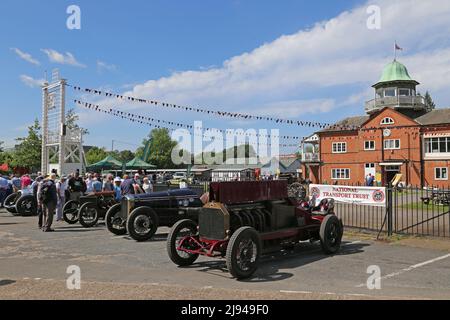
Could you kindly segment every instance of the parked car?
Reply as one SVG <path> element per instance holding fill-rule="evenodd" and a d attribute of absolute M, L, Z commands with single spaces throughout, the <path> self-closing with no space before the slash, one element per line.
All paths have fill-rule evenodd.
<path fill-rule="evenodd" d="M 198 222 L 187 219 L 180 221 L 173 226 L 167 240 L 167 249 L 170 259 L 179 266 L 187 266 L 193 264 L 200 255 L 225 258 L 228 269 L 232 276 L 238 279 L 250 278 L 257 269 L 260 258 L 263 253 L 270 252 L 286 247 L 291 247 L 305 240 L 320 241 L 323 251 L 327 254 L 333 254 L 339 250 L 343 233 L 343 223 L 334 213 L 334 200 L 325 198 L 317 207 L 313 198 L 311 202 L 302 202 L 288 197 L 288 188 L 287 181 L 252 181 L 250 182 L 224 182 L 212 183 L 210 187 L 210 200 L 200 212 Z"/>
<path fill-rule="evenodd" d="M 178 221 L 184 219 L 190 219 L 197 222 L 199 212 L 203 205 L 199 195 L 195 191 L 188 189 L 177 189 L 148 194 L 132 195 L 128 195 L 122 198 L 121 203 L 110 208 L 106 215 L 106 223 L 108 230 L 114 234 L 119 235 L 129 234 L 129 236 L 137 241 L 145 241 L 151 239 L 157 231 L 158 227 L 163 226 L 171 227 Z"/>
<path fill-rule="evenodd" d="M 33 195 L 33 191 L 31 188 L 27 188 L 11 194 L 5 199 L 4 204 L 5 209 L 12 214 L 18 216 L 20 215 L 24 216 L 37 215 L 37 201 Z"/>
<path fill-rule="evenodd" d="M 92 193 L 80 197 L 79 201 L 73 200 L 67 202 L 63 209 L 63 219 L 70 224 L 76 224 L 78 221 L 84 228 L 90 228 L 96 225 L 100 219 L 105 219 L 106 214 L 110 208 L 114 206 L 116 203 L 114 196 L 114 192 L 101 192 L 97 193 Z"/>

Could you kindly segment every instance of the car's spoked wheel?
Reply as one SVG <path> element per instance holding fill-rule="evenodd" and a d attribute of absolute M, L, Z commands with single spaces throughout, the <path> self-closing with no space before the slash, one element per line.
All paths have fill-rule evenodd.
<path fill-rule="evenodd" d="M 333 215 L 326 216 L 321 225 L 320 232 L 320 239 L 322 248 L 325 253 L 330 254 L 336 253 L 340 248 L 341 243 L 343 234 L 343 226 L 342 222 L 339 218 Z"/>
<path fill-rule="evenodd" d="M 86 228 L 90 228 L 96 225 L 98 221 L 99 217 L 98 210 L 95 204 L 87 203 L 82 205 L 79 211 L 79 221 L 82 226 Z"/>
<path fill-rule="evenodd" d="M 116 235 L 122 235 L 126 234 L 127 230 L 126 229 L 126 220 L 124 220 L 121 216 L 121 205 L 119 204 L 114 204 L 107 212 L 105 218 L 106 225 L 108 230 L 112 233 Z"/>
<path fill-rule="evenodd" d="M 18 213 L 15 205 L 20 195 L 19 193 L 14 193 L 12 194 L 11 194 L 6 198 L 4 202 L 4 206 L 7 211 L 15 216 L 21 215 Z"/>
<path fill-rule="evenodd" d="M 248 278 L 256 271 L 259 261 L 261 253 L 261 243 L 259 235 L 255 229 L 250 227 L 242 227 L 235 232 L 228 243 L 227 252 L 227 266 L 229 271 L 235 278 L 240 279 Z"/>
<path fill-rule="evenodd" d="M 28 215 L 32 215 L 36 214 L 37 210 L 37 207 L 35 199 L 32 195 L 26 195 L 28 196 L 24 196 L 19 199 L 18 200 L 16 204 L 16 209 L 18 213 L 25 216 Z"/>
<path fill-rule="evenodd" d="M 128 218 L 127 223 L 127 229 L 128 233 L 134 240 L 139 241 L 146 241 L 152 238 L 156 232 L 159 225 L 159 221 L 158 217 L 155 212 L 151 208 L 147 207 L 141 207 L 134 210 Z"/>
<path fill-rule="evenodd" d="M 78 212 L 79 204 L 77 201 L 71 200 L 66 203 L 63 208 L 63 218 L 66 223 L 71 224 L 76 224 L 78 221 Z"/>
<path fill-rule="evenodd" d="M 180 250 L 178 250 L 181 244 L 182 244 L 184 249 L 195 250 L 196 248 L 195 244 L 188 240 L 188 237 L 193 237 L 197 235 L 197 225 L 194 221 L 190 220 L 181 220 L 174 225 L 171 230 L 168 237 L 167 242 L 167 248 L 168 254 L 170 258 L 173 262 L 179 266 L 187 266 L 192 264 L 196 261 L 200 254 L 195 254 Z M 184 240 L 183 245 L 182 243 L 183 239 Z"/>

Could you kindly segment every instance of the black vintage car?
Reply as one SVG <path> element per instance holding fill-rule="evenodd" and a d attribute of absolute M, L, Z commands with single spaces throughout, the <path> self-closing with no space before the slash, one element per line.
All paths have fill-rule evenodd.
<path fill-rule="evenodd" d="M 23 216 L 31 216 L 37 214 L 37 200 L 33 195 L 32 190 L 28 189 L 26 190 L 20 191 L 11 194 L 7 196 L 4 202 L 4 206 L 7 211 L 16 216 L 20 215 Z"/>
<path fill-rule="evenodd" d="M 106 215 L 105 220 L 108 230 L 117 235 L 123 235 L 128 232 L 129 236 L 137 241 L 145 241 L 151 239 L 156 232 L 159 226 L 164 226 L 171 227 L 180 220 L 187 219 L 198 220 L 198 214 L 203 205 L 198 193 L 189 189 L 176 189 L 148 194 L 132 195 L 128 195 L 122 198 L 121 203 L 115 205 L 109 209 Z"/>
<path fill-rule="evenodd" d="M 117 203 L 114 198 L 114 192 L 98 192 L 96 193 L 90 193 L 84 196 L 80 196 L 78 200 L 71 200 L 66 203 L 63 208 L 63 218 L 67 223 L 72 224 L 80 223 L 83 227 L 88 228 L 94 227 L 98 222 L 99 219 L 104 219 L 108 210 Z"/>

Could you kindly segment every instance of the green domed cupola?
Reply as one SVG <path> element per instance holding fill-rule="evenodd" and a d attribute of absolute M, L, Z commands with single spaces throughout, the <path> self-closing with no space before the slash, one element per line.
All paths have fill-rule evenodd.
<path fill-rule="evenodd" d="M 419 83 L 411 78 L 405 65 L 404 65 L 396 60 L 393 61 L 384 68 L 381 78 L 378 82 L 378 83 L 374 85 L 374 87 L 378 86 L 383 83 L 386 83 L 400 81 L 404 81 L 414 83 L 418 86 Z"/>
<path fill-rule="evenodd" d="M 366 102 L 366 112 L 369 114 L 376 112 L 386 107 L 389 107 L 400 111 L 402 110 L 406 112 L 417 112 L 428 111 L 427 106 L 423 97 L 417 94 L 416 87 L 419 83 L 410 76 L 406 66 L 396 60 L 395 60 L 384 67 L 382 75 L 380 79 L 373 87 L 375 90 L 375 99 Z"/>

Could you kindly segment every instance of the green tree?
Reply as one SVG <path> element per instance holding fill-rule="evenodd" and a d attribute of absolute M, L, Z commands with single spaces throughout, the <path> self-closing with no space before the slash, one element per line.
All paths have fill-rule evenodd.
<path fill-rule="evenodd" d="M 135 157 L 135 155 L 132 151 L 128 150 L 122 150 L 124 151 L 119 152 L 117 159 L 121 161 L 122 162 L 128 162 L 134 159 Z"/>
<path fill-rule="evenodd" d="M 104 159 L 108 156 L 108 154 L 105 149 L 106 148 L 92 147 L 85 155 L 88 165 L 91 165 L 96 163 Z"/>
<path fill-rule="evenodd" d="M 84 128 L 81 128 L 78 124 L 79 118 L 78 114 L 76 114 L 74 109 L 70 109 L 66 114 L 66 118 L 65 120 L 67 128 L 71 130 L 75 130 L 80 129 L 83 136 L 87 135 L 89 134 L 89 130 Z"/>
<path fill-rule="evenodd" d="M 436 106 L 429 92 L 427 90 L 424 98 L 425 100 L 425 102 L 429 111 L 433 110 L 437 107 Z"/>
<path fill-rule="evenodd" d="M 24 167 L 29 169 L 33 171 L 38 170 L 41 166 L 42 137 L 40 132 L 41 128 L 37 118 L 32 126 L 28 127 L 28 137 L 18 138 L 15 140 L 19 143 L 12 154 L 11 166 L 16 167 Z"/>
<path fill-rule="evenodd" d="M 177 142 L 172 140 L 167 129 L 155 129 L 149 134 L 148 138 L 143 140 L 144 147 L 139 148 L 136 152 L 136 156 L 142 157 L 144 149 L 148 142 L 150 142 L 150 155 L 149 162 L 159 168 L 163 169 L 176 168 L 172 161 L 171 157 L 172 151 L 178 144 Z"/>
<path fill-rule="evenodd" d="M 13 157 L 12 152 L 8 152 L 3 149 L 3 146 L 4 142 L 2 141 L 0 141 L 0 165 L 7 163 L 7 164 L 11 163 Z"/>

